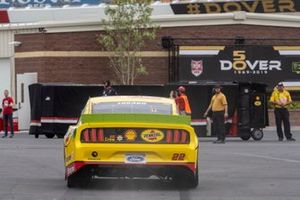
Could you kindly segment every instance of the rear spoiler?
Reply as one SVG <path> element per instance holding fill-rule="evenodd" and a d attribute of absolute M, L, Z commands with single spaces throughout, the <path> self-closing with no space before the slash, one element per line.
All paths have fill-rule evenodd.
<path fill-rule="evenodd" d="M 172 115 L 152 114 L 84 114 L 83 116 L 82 114 L 80 120 L 82 124 L 86 123 L 109 122 L 115 121 L 116 122 L 137 122 L 156 123 L 177 124 L 181 124 L 190 125 L 191 123 L 191 118 L 190 116 L 180 115 Z"/>

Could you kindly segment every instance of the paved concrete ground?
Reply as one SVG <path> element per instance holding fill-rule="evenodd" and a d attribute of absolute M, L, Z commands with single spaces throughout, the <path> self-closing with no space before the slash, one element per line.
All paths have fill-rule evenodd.
<path fill-rule="evenodd" d="M 212 139 L 200 138 L 199 174 L 200 178 L 200 184 L 196 189 L 188 190 L 180 190 L 173 188 L 168 184 L 155 180 L 94 180 L 88 189 L 68 189 L 64 181 L 63 148 L 62 139 L 47 139 L 43 137 L 36 139 L 26 134 L 21 134 L 11 139 L 0 139 L 0 200 L 10 200 L 14 199 L 21 200 L 94 200 L 98 199 L 109 200 L 154 200 L 158 199 L 165 200 L 224 200 L 299 200 L 300 194 L 300 134 L 298 130 L 294 135 L 298 142 L 278 142 L 274 131 L 265 133 L 264 139 L 259 142 L 250 141 L 246 142 L 236 138 L 228 139 L 227 144 L 211 144 Z"/>

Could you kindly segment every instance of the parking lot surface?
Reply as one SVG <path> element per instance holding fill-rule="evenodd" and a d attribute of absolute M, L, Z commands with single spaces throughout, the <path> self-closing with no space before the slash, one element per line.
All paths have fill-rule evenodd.
<path fill-rule="evenodd" d="M 94 180 L 88 188 L 82 189 L 78 188 L 72 189 L 67 188 L 64 179 L 63 148 L 63 139 L 47 139 L 43 136 L 37 139 L 25 133 L 18 134 L 13 138 L 0 139 L 0 200 L 94 200 L 98 199 L 109 200 L 160 200 L 191 200 L 195 199 L 214 200 L 299 200 L 300 194 L 300 132 L 293 132 L 297 142 L 278 142 L 275 131 L 266 131 L 263 140 L 258 142 L 251 140 L 245 142 L 238 138 L 228 138 L 226 144 L 212 144 L 213 138 L 199 138 L 200 144 L 199 167 L 199 184 L 197 188 L 185 190 L 174 187 L 169 183 L 154 179 L 143 180 L 139 179 L 132 179 Z"/>

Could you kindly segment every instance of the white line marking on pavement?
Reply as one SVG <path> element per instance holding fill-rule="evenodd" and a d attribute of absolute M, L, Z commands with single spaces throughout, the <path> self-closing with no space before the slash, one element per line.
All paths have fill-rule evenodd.
<path fill-rule="evenodd" d="M 261 158 L 272 160 L 282 161 L 286 162 L 295 163 L 300 163 L 300 160 L 285 159 L 273 157 L 271 156 L 267 156 L 254 154 L 240 153 L 233 153 L 237 155 L 252 157 Z"/>

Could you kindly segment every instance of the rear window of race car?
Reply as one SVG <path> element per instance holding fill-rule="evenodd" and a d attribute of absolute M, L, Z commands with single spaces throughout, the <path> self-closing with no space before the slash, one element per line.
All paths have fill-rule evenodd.
<path fill-rule="evenodd" d="M 92 108 L 92 112 L 93 114 L 102 113 L 121 113 L 140 114 L 164 114 L 171 115 L 172 113 L 172 104 L 166 103 L 149 102 L 137 101 L 121 101 L 117 102 L 105 102 L 94 104 Z"/>

